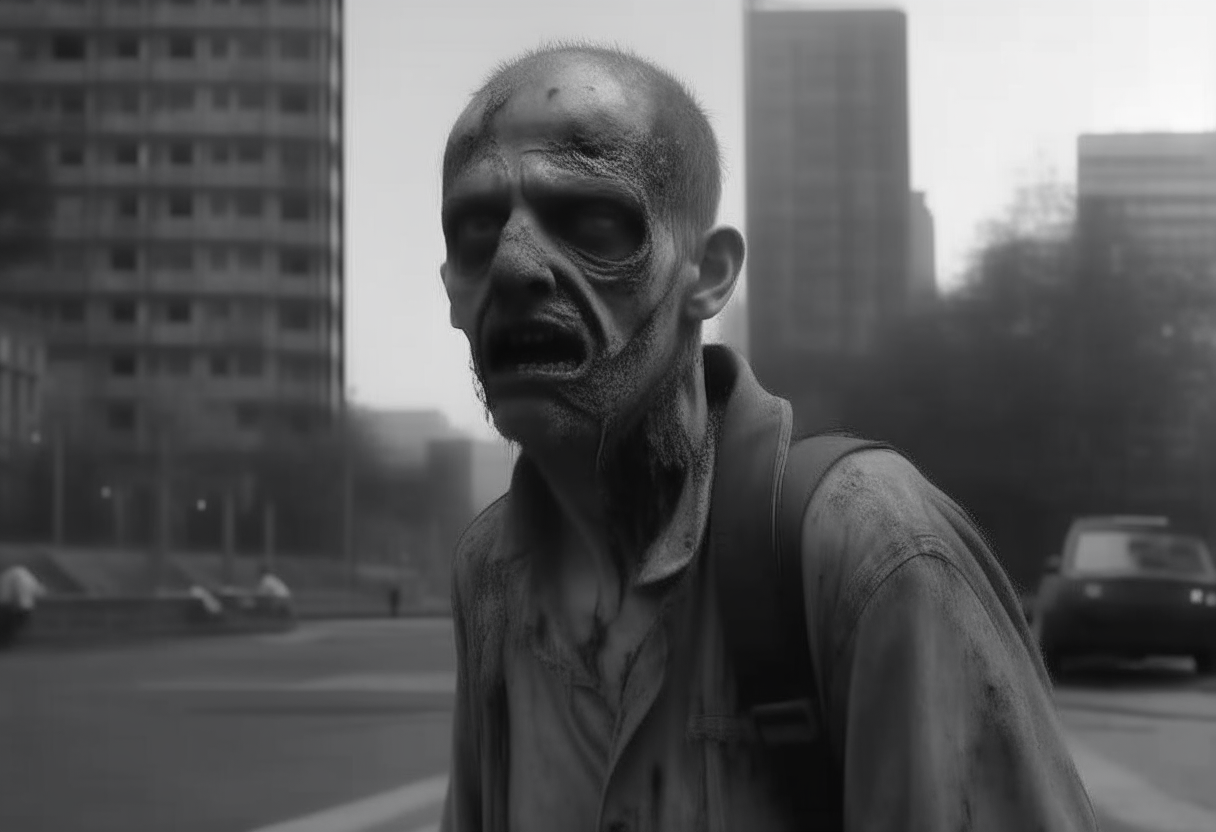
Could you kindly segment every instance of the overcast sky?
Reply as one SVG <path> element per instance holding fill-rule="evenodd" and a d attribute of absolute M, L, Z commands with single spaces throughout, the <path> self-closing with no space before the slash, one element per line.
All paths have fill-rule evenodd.
<path fill-rule="evenodd" d="M 741 0 L 347 0 L 348 376 L 357 401 L 380 406 L 441 409 L 460 427 L 490 436 L 469 382 L 467 342 L 448 326 L 447 305 L 437 273 L 444 247 L 439 222 L 439 164 L 447 131 L 474 89 L 497 62 L 549 39 L 587 39 L 625 45 L 670 69 L 690 84 L 711 113 L 728 164 L 720 221 L 744 227 Z M 956 278 L 983 222 L 1000 213 L 1019 184 L 1050 170 L 1069 182 L 1075 177 L 1075 136 L 1083 131 L 1216 130 L 1216 0 L 909 0 L 897 5 L 909 12 L 912 187 L 926 192 L 937 222 L 940 281 L 947 286 Z"/>

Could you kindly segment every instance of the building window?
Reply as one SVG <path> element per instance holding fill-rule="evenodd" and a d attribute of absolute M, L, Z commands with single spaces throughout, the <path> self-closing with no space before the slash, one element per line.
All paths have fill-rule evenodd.
<path fill-rule="evenodd" d="M 229 54 L 229 41 L 227 37 L 217 35 L 212 37 L 210 42 L 211 54 L 213 58 L 226 58 Z"/>
<path fill-rule="evenodd" d="M 294 89 L 280 91 L 280 111 L 286 114 L 307 114 L 311 108 L 311 98 L 308 90 Z"/>
<path fill-rule="evenodd" d="M 137 304 L 133 301 L 114 301 L 111 306 L 111 320 L 117 323 L 128 324 L 134 324 L 137 320 Z"/>
<path fill-rule="evenodd" d="M 191 270 L 193 266 L 192 250 L 187 247 L 166 247 L 159 253 L 158 262 L 159 267 L 165 270 L 175 272 L 183 272 Z"/>
<path fill-rule="evenodd" d="M 222 194 L 216 194 L 211 196 L 210 202 L 211 204 L 211 211 L 214 216 L 223 216 L 227 214 L 229 210 L 229 198 Z"/>
<path fill-rule="evenodd" d="M 110 253 L 110 268 L 114 271 L 127 272 L 137 270 L 138 258 L 135 248 L 113 248 Z"/>
<path fill-rule="evenodd" d="M 236 373 L 241 376 L 250 378 L 259 377 L 264 374 L 264 359 L 261 354 L 254 352 L 242 352 L 237 354 L 235 364 Z"/>
<path fill-rule="evenodd" d="M 168 154 L 170 163 L 174 165 L 184 166 L 193 164 L 193 148 L 191 144 L 178 143 L 170 145 Z"/>
<path fill-rule="evenodd" d="M 179 300 L 168 302 L 165 308 L 166 318 L 170 323 L 189 323 L 192 319 L 192 308 L 189 301 Z"/>
<path fill-rule="evenodd" d="M 217 142 L 211 147 L 211 160 L 213 164 L 227 164 L 230 159 L 230 149 L 227 143 Z"/>
<path fill-rule="evenodd" d="M 119 217 L 125 219 L 134 219 L 139 217 L 140 210 L 140 201 L 138 196 L 133 194 L 124 194 L 117 197 L 116 202 L 116 212 Z"/>
<path fill-rule="evenodd" d="M 310 202 L 308 198 L 303 196 L 288 196 L 281 199 L 281 218 L 286 221 L 304 221 L 308 219 L 310 215 Z"/>
<path fill-rule="evenodd" d="M 61 92 L 59 99 L 60 110 L 63 114 L 72 115 L 76 115 L 83 114 L 85 110 L 85 98 L 83 93 L 75 90 L 68 90 Z"/>
<path fill-rule="evenodd" d="M 280 253 L 280 273 L 285 276 L 294 277 L 305 277 L 311 274 L 311 258 L 308 252 L 297 250 L 288 250 Z"/>
<path fill-rule="evenodd" d="M 113 47 L 113 53 L 115 57 L 122 59 L 137 59 L 141 57 L 141 41 L 136 37 L 132 36 L 118 37 L 114 42 Z"/>
<path fill-rule="evenodd" d="M 255 87 L 246 87 L 240 90 L 238 97 L 238 102 L 241 109 L 251 111 L 264 109 L 265 103 L 265 90 Z"/>
<path fill-rule="evenodd" d="M 281 149 L 281 164 L 283 169 L 292 172 L 303 172 L 307 170 L 310 164 L 312 157 L 311 149 L 306 144 L 300 143 L 284 144 Z"/>
<path fill-rule="evenodd" d="M 180 218 L 188 218 L 193 216 L 193 199 L 191 195 L 187 194 L 175 194 L 168 197 L 168 212 L 171 217 Z"/>
<path fill-rule="evenodd" d="M 305 60 L 312 56 L 311 40 L 308 35 L 298 34 L 283 35 L 280 41 L 280 57 L 291 60 Z"/>
<path fill-rule="evenodd" d="M 232 96 L 231 91 L 228 87 L 222 87 L 216 86 L 211 92 L 212 105 L 215 110 L 227 110 L 231 105 L 231 100 Z"/>
<path fill-rule="evenodd" d="M 239 250 L 239 258 L 240 266 L 245 269 L 260 269 L 262 262 L 262 251 L 258 246 L 252 245 L 242 245 Z"/>
<path fill-rule="evenodd" d="M 229 375 L 231 371 L 230 361 L 228 357 L 224 355 L 213 355 L 210 359 L 210 371 L 212 376 L 221 377 L 225 377 Z"/>
<path fill-rule="evenodd" d="M 189 353 L 181 352 L 167 352 L 161 356 L 160 365 L 164 374 L 174 376 L 186 376 L 190 375 L 192 367 L 191 357 Z"/>
<path fill-rule="evenodd" d="M 247 218 L 252 218 L 261 217 L 263 209 L 262 197 L 258 194 L 243 193 L 238 195 L 236 199 L 236 209 L 239 216 Z"/>
<path fill-rule="evenodd" d="M 135 143 L 123 143 L 116 146 L 114 152 L 114 158 L 117 163 L 123 165 L 138 165 L 140 160 L 140 152 L 139 145 Z"/>
<path fill-rule="evenodd" d="M 51 55 L 57 60 L 85 60 L 87 50 L 85 38 L 81 35 L 69 34 L 60 34 L 53 37 L 51 41 Z"/>
<path fill-rule="evenodd" d="M 112 376 L 128 377 L 136 375 L 137 365 L 137 361 L 135 356 L 130 354 L 119 354 L 111 357 L 110 368 Z"/>
<path fill-rule="evenodd" d="M 265 151 L 262 143 L 255 141 L 241 141 L 237 148 L 237 157 L 241 163 L 250 164 L 257 164 L 263 162 Z"/>
<path fill-rule="evenodd" d="M 228 249 L 218 246 L 211 249 L 210 256 L 210 262 L 212 270 L 217 271 L 222 271 L 227 270 L 229 263 Z"/>
<path fill-rule="evenodd" d="M 107 425 L 113 432 L 128 433 L 135 431 L 136 421 L 136 409 L 133 403 L 112 403 L 107 407 L 106 416 Z"/>
<path fill-rule="evenodd" d="M 220 322 L 229 320 L 231 316 L 231 303 L 226 300 L 212 300 L 207 303 L 206 308 L 206 315 L 208 319 L 214 322 Z"/>
<path fill-rule="evenodd" d="M 265 56 L 266 50 L 265 39 L 257 35 L 247 35 L 239 38 L 237 43 L 238 53 L 242 59 L 260 59 Z"/>
<path fill-rule="evenodd" d="M 192 109 L 194 105 L 195 90 L 190 87 L 176 87 L 163 90 L 158 98 L 158 103 L 161 109 L 172 111 L 182 111 Z"/>
<path fill-rule="evenodd" d="M 313 317 L 311 308 L 306 303 L 290 302 L 281 305 L 279 309 L 279 321 L 281 329 L 292 331 L 307 331 L 312 327 Z"/>
<path fill-rule="evenodd" d="M 83 164 L 85 155 L 84 148 L 78 145 L 66 145 L 59 148 L 58 160 L 60 165 L 71 166 L 78 166 Z"/>
<path fill-rule="evenodd" d="M 193 38 L 188 36 L 174 36 L 169 39 L 168 44 L 168 54 L 170 58 L 177 59 L 193 59 L 195 56 L 195 43 Z"/>
<path fill-rule="evenodd" d="M 75 300 L 71 301 L 63 301 L 58 305 L 57 314 L 58 319 L 62 322 L 71 323 L 78 323 L 83 322 L 85 315 L 85 307 L 82 301 Z"/>
<path fill-rule="evenodd" d="M 128 89 L 116 89 L 107 93 L 104 100 L 106 108 L 111 111 L 126 114 L 138 113 L 140 108 L 140 96 L 138 90 Z"/>

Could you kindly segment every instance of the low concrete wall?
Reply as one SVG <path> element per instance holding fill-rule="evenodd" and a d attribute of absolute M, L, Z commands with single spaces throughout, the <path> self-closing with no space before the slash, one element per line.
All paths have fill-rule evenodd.
<path fill-rule="evenodd" d="M 190 596 L 165 597 L 47 598 L 39 603 L 20 641 L 32 644 L 49 643 L 87 643 L 171 636 L 273 631 L 294 627 L 294 620 L 259 608 L 241 609 L 226 607 L 220 615 L 211 615 L 198 599 Z"/>

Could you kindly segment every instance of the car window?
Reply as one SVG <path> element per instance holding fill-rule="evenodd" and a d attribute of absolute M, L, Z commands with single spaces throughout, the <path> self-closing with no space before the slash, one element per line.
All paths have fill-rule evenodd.
<path fill-rule="evenodd" d="M 1174 534 L 1120 530 L 1094 530 L 1082 532 L 1078 537 L 1072 564 L 1072 572 L 1080 574 L 1137 574 L 1185 577 L 1211 577 L 1214 572 L 1211 556 L 1205 544 L 1198 539 Z"/>

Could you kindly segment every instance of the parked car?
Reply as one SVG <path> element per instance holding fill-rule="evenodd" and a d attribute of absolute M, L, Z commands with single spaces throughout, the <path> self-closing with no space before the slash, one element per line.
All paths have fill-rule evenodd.
<path fill-rule="evenodd" d="M 1050 672 L 1058 674 L 1062 659 L 1085 655 L 1099 655 L 1135 659 L 1159 655 L 1193 656 L 1200 674 L 1216 674 L 1216 564 L 1204 540 L 1173 528 L 1165 517 L 1079 517 L 1069 529 L 1062 555 L 1048 559 L 1034 603 L 1032 626 Z"/>

